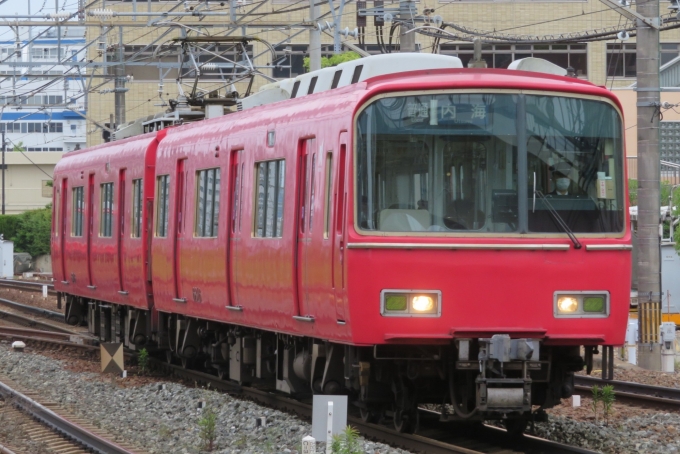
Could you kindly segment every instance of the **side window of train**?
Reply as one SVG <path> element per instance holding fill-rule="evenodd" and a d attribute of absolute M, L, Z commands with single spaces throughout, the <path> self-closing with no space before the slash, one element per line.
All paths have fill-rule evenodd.
<path fill-rule="evenodd" d="M 133 179 L 132 196 L 132 216 L 131 237 L 136 238 L 141 238 L 141 223 L 143 203 L 143 179 Z"/>
<path fill-rule="evenodd" d="M 220 169 L 218 168 L 199 170 L 196 175 L 197 184 L 196 191 L 196 208 L 194 232 L 196 237 L 216 237 L 218 233 L 219 205 L 220 201 Z"/>
<path fill-rule="evenodd" d="M 254 211 L 254 237 L 267 238 L 282 237 L 285 173 L 285 160 L 275 160 L 275 161 L 256 162 L 256 173 L 257 193 L 255 201 L 256 207 Z"/>
<path fill-rule="evenodd" d="M 72 189 L 73 196 L 72 217 L 73 215 L 72 224 L 72 236 L 79 237 L 83 235 L 83 225 L 84 201 L 84 188 L 81 186 Z"/>
<path fill-rule="evenodd" d="M 157 237 L 166 237 L 168 232 L 168 223 L 169 215 L 168 217 L 169 203 L 169 192 L 170 176 L 168 175 L 157 176 L 156 187 L 156 231 L 155 233 Z"/>
<path fill-rule="evenodd" d="M 99 233 L 101 237 L 112 237 L 113 201 L 113 182 L 105 183 L 100 186 L 101 203 L 100 210 L 100 231 Z"/>

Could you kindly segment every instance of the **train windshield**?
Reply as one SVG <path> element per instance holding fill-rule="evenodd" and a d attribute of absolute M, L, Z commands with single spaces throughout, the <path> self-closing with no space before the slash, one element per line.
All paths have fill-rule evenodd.
<path fill-rule="evenodd" d="M 458 93 L 383 97 L 371 103 L 359 115 L 357 124 L 356 175 L 356 224 L 360 230 L 385 232 L 452 233 L 564 233 L 560 219 L 575 233 L 622 233 L 624 224 L 623 183 L 623 148 L 621 119 L 614 106 L 602 101 L 572 97 L 494 93 Z"/>

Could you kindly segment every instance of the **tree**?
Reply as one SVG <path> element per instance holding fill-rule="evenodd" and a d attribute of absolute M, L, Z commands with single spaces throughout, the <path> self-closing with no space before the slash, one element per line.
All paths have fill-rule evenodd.
<path fill-rule="evenodd" d="M 336 66 L 342 63 L 349 61 L 356 60 L 362 57 L 356 52 L 351 51 L 339 54 L 335 54 L 330 57 L 321 57 L 321 68 Z M 303 61 L 303 65 L 306 72 L 310 72 L 310 57 L 305 57 Z"/>
<path fill-rule="evenodd" d="M 16 216 L 19 218 L 16 234 L 12 239 L 15 242 L 15 251 L 27 252 L 33 257 L 50 253 L 51 218 L 52 218 L 51 207 L 37 210 L 28 211 Z"/>
<path fill-rule="evenodd" d="M 11 150 L 17 152 L 20 151 L 26 151 L 26 149 L 24 146 L 22 141 L 19 141 L 19 142 L 13 145 L 13 150 Z"/>
<path fill-rule="evenodd" d="M 19 224 L 20 220 L 18 216 L 14 215 L 0 215 L 0 232 L 5 240 L 11 240 L 15 237 L 17 233 L 19 228 Z"/>

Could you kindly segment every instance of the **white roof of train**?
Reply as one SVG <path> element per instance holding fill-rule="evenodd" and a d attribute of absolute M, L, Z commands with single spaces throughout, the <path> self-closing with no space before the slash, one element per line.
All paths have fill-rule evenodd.
<path fill-rule="evenodd" d="M 445 55 L 412 53 L 405 54 L 396 53 L 371 56 L 346 62 L 335 66 L 299 75 L 294 78 L 286 79 L 262 86 L 258 92 L 238 102 L 238 109 L 242 110 L 276 102 L 346 86 L 377 76 L 417 70 L 464 68 L 460 58 Z"/>

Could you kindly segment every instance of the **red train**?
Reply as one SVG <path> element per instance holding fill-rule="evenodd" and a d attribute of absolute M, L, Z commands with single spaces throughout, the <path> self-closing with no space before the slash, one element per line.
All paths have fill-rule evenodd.
<path fill-rule="evenodd" d="M 347 393 L 365 418 L 389 417 L 400 431 L 415 427 L 418 403 L 451 403 L 450 420 L 504 419 L 511 428 L 522 428 L 535 405 L 548 408 L 573 392 L 573 373 L 583 368 L 597 346 L 623 344 L 627 316 L 631 266 L 621 105 L 608 90 L 577 79 L 522 71 L 462 69 L 458 59 L 438 56 L 409 59 L 416 71 L 395 73 L 392 67 L 403 65 L 403 54 L 362 59 L 267 87 L 290 99 L 66 154 L 55 169 L 52 253 L 56 288 L 66 300 L 66 320 L 73 324 L 85 323 L 100 339 L 167 353 L 167 359 L 203 367 L 233 381 L 265 383 L 288 394 Z"/>

